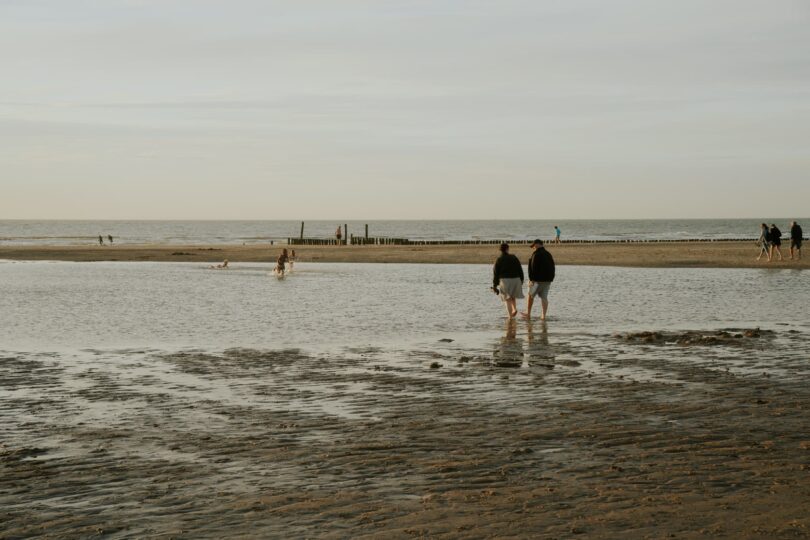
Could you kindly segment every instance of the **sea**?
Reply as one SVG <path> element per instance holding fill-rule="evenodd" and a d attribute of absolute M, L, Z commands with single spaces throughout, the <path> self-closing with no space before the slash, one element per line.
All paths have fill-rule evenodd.
<path fill-rule="evenodd" d="M 471 220 L 313 221 L 304 222 L 304 236 L 314 238 L 332 238 L 338 226 L 347 225 L 349 235 L 364 235 L 368 224 L 369 236 L 403 238 L 414 240 L 524 240 L 553 238 L 555 225 L 561 229 L 563 240 L 625 240 L 754 239 L 758 237 L 760 222 L 775 223 L 785 232 L 789 231 L 789 222 L 795 218 L 757 218 L 751 219 L 650 220 Z M 301 221 L 144 221 L 110 220 L 106 221 L 56 220 L 0 220 L 0 245 L 78 245 L 98 243 L 98 236 L 112 236 L 116 244 L 231 244 L 284 243 L 289 237 L 298 237 L 301 233 Z M 796 219 L 802 224 L 808 219 Z"/>

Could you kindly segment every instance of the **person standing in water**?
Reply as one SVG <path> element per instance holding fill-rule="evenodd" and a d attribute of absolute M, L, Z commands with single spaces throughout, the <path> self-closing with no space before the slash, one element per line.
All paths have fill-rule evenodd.
<path fill-rule="evenodd" d="M 286 269 L 286 264 L 289 260 L 288 252 L 286 248 L 284 248 L 281 254 L 277 260 L 277 265 L 275 269 L 276 274 L 280 276 L 284 276 Z"/>
<path fill-rule="evenodd" d="M 795 220 L 791 224 L 790 235 L 791 233 L 791 239 L 790 250 L 791 260 L 795 259 L 794 258 L 794 250 L 797 257 L 797 260 L 801 260 L 801 249 L 803 238 L 803 232 L 801 227 Z"/>
<path fill-rule="evenodd" d="M 534 297 L 537 296 L 541 298 L 542 311 L 541 320 L 545 320 L 547 315 L 548 307 L 548 295 L 551 284 L 554 280 L 556 271 L 555 264 L 553 257 L 544 247 L 542 240 L 536 239 L 531 245 L 533 252 L 528 263 L 529 289 L 529 294 L 527 302 L 527 310 L 521 315 L 525 318 L 530 320 Z"/>
<path fill-rule="evenodd" d="M 781 262 L 783 258 L 781 251 L 781 241 L 782 233 L 776 224 L 772 224 L 770 230 L 771 252 L 770 259 L 772 259 L 775 251 L 778 255 Z"/>
<path fill-rule="evenodd" d="M 338 246 L 339 245 L 341 244 L 342 234 L 342 230 L 340 225 L 339 225 L 336 230 L 335 234 Z"/>
<path fill-rule="evenodd" d="M 104 244 L 103 238 L 100 234 L 98 237 L 99 245 L 103 246 Z"/>
<path fill-rule="evenodd" d="M 289 264 L 289 270 L 292 271 L 293 269 L 296 258 L 296 253 L 294 249 L 292 249 L 288 260 Z"/>
<path fill-rule="evenodd" d="M 561 244 L 561 232 L 560 228 L 556 225 L 554 226 L 555 232 L 555 244 Z"/>
<path fill-rule="evenodd" d="M 767 256 L 769 262 L 771 261 L 770 238 L 770 232 L 767 224 L 763 223 L 761 225 L 761 233 L 758 242 L 759 247 L 760 245 L 760 251 L 759 255 L 756 260 L 758 261 L 762 258 L 763 254 Z"/>
<path fill-rule="evenodd" d="M 501 254 L 494 264 L 493 271 L 493 285 L 492 289 L 496 294 L 500 294 L 502 300 L 505 302 L 508 316 L 511 319 L 515 317 L 517 313 L 516 300 L 524 297 L 522 290 L 524 275 L 521 263 L 517 257 L 509 253 L 509 246 L 506 242 L 500 245 Z"/>
<path fill-rule="evenodd" d="M 113 237 L 112 235 L 108 235 L 108 240 L 111 245 L 113 244 Z"/>

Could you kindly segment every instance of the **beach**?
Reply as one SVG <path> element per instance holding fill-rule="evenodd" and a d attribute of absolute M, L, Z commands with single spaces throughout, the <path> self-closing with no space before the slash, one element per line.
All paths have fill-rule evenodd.
<path fill-rule="evenodd" d="M 810 529 L 810 459 L 808 365 L 804 357 L 787 358 L 776 367 L 758 359 L 771 346 L 807 348 L 805 337 L 785 332 L 723 338 L 709 345 L 692 335 L 693 346 L 604 335 L 586 343 L 563 339 L 536 323 L 493 340 L 489 347 L 463 348 L 436 341 L 432 349 L 349 348 L 330 354 L 310 354 L 296 350 L 157 353 L 133 350 L 113 360 L 102 351 L 86 351 L 85 358 L 2 355 L 5 397 L 0 397 L 0 412 L 6 425 L 0 457 L 0 537 L 228 538 L 806 538 Z M 742 353 L 738 362 L 728 362 L 729 352 Z"/>
<path fill-rule="evenodd" d="M 490 264 L 497 258 L 497 245 L 371 246 L 295 246 L 260 244 L 244 245 L 221 244 L 203 245 L 188 245 L 145 244 L 101 246 L 84 245 L 66 246 L 0 246 L 0 260 L 115 261 L 145 261 L 218 263 L 227 258 L 232 263 L 275 261 L 282 248 L 295 249 L 300 262 L 379 263 L 440 264 Z M 756 261 L 758 249 L 754 242 L 719 242 L 674 242 L 546 245 L 559 265 L 573 265 L 664 268 L 810 268 L 810 256 L 798 261 L 789 261 L 789 241 L 782 245 L 784 261 Z M 524 262 L 528 260 L 530 249 L 527 245 L 515 245 L 512 251 Z"/>
<path fill-rule="evenodd" d="M 504 321 L 499 300 L 488 290 L 489 264 L 300 264 L 284 281 L 268 276 L 273 264 L 244 262 L 225 272 L 186 262 L 25 262 L 0 262 L 0 537 L 345 538 L 803 538 L 810 532 L 810 440 L 807 429 L 810 323 L 800 314 L 808 299 L 808 273 L 738 269 L 566 267 L 552 288 L 550 321 Z"/>

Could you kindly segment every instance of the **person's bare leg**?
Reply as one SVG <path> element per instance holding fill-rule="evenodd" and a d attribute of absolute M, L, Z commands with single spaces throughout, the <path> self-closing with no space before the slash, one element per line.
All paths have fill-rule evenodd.
<path fill-rule="evenodd" d="M 782 256 L 781 248 L 778 246 L 774 246 L 774 249 L 778 255 L 780 261 L 783 260 L 783 254 Z"/>
<path fill-rule="evenodd" d="M 533 295 L 528 296 L 526 312 L 522 313 L 522 314 L 525 319 L 529 319 L 531 318 L 531 314 L 533 303 Z"/>
<path fill-rule="evenodd" d="M 516 300 L 515 298 L 510 298 L 507 302 L 507 307 L 509 314 L 509 319 L 514 318 L 517 313 Z"/>
<path fill-rule="evenodd" d="M 512 301 L 511 299 L 507 299 L 504 303 L 506 308 L 508 318 L 512 319 L 511 309 L 511 305 L 510 305 Z"/>
<path fill-rule="evenodd" d="M 546 320 L 547 316 L 548 307 L 549 303 L 547 299 L 541 298 L 542 312 L 541 320 Z"/>

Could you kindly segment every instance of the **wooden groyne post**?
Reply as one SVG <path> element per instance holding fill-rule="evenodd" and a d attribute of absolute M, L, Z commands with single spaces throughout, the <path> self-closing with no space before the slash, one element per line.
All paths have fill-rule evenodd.
<path fill-rule="evenodd" d="M 365 239 L 368 239 L 369 237 L 369 225 L 367 224 L 365 224 Z"/>
<path fill-rule="evenodd" d="M 304 238 L 304 231 L 305 223 L 303 220 L 301 223 L 300 234 L 299 238 L 302 239 Z"/>

